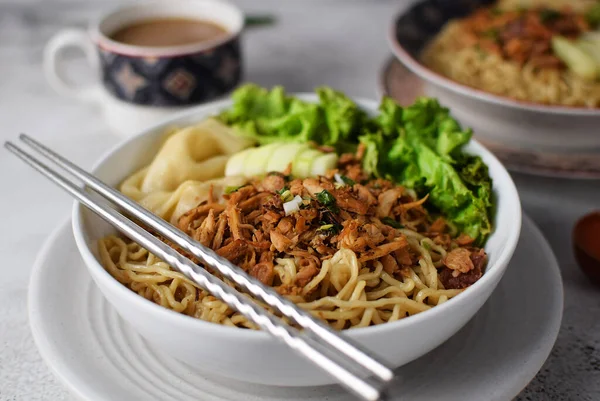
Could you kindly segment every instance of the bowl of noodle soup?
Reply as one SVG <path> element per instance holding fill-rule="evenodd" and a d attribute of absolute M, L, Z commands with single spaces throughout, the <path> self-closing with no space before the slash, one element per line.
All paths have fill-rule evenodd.
<path fill-rule="evenodd" d="M 411 71 L 424 81 L 424 92 L 429 96 L 438 98 L 442 104 L 452 109 L 452 113 L 462 124 L 472 127 L 479 138 L 490 143 L 535 151 L 567 152 L 600 147 L 600 137 L 596 131 L 600 118 L 600 82 L 584 81 L 568 71 L 548 67 L 544 68 L 528 62 L 523 64 L 508 60 L 478 45 L 464 45 L 463 21 L 484 9 L 506 13 L 516 13 L 519 8 L 524 10 L 548 7 L 559 10 L 566 6 L 575 13 L 582 12 L 596 3 L 592 1 L 542 0 L 517 1 L 513 0 L 492 0 L 441 2 L 426 0 L 417 3 L 397 16 L 389 27 L 388 42 L 395 57 Z M 498 30 L 490 29 L 490 34 L 498 35 Z"/>
<path fill-rule="evenodd" d="M 252 383 L 287 386 L 309 386 L 331 384 L 335 381 L 302 357 L 264 332 L 245 328 L 252 327 L 215 298 L 194 288 L 178 273 L 134 243 L 117 235 L 116 230 L 84 207 L 75 203 L 73 211 L 73 230 L 77 245 L 94 282 L 123 319 L 153 346 L 198 370 L 225 377 Z M 423 355 L 443 343 L 468 322 L 487 300 L 503 275 L 518 242 L 521 224 L 521 208 L 516 188 L 505 168 L 489 151 L 472 139 L 465 148 L 466 152 L 479 156 L 488 167 L 493 184 L 493 231 L 484 246 L 487 262 L 483 275 L 465 290 L 450 290 L 437 283 L 438 290 L 424 287 L 421 293 L 405 286 L 410 280 L 399 281 L 387 276 L 383 284 L 383 266 L 376 265 L 375 272 L 365 270 L 353 252 L 341 249 L 322 264 L 321 275 L 313 276 L 306 286 L 316 283 L 322 287 L 325 274 L 328 286 L 337 288 L 340 306 L 325 307 L 320 315 L 347 336 L 381 357 L 394 367 L 399 367 Z M 92 170 L 93 174 L 174 224 L 193 221 L 204 199 L 222 196 L 233 186 L 236 192 L 228 194 L 229 199 L 249 187 L 234 176 L 222 177 L 227 160 L 246 145 L 241 137 L 234 140 L 208 117 L 231 107 L 231 99 L 200 106 L 167 122 L 143 132 L 117 145 L 100 159 Z M 285 283 L 286 275 L 298 275 L 303 269 L 288 260 L 279 260 L 275 269 L 280 281 Z M 359 107 L 371 115 L 377 112 L 377 103 L 365 100 L 355 100 Z M 306 102 L 317 102 L 317 96 L 310 94 L 295 95 Z M 433 242 L 419 242 L 426 246 L 422 253 L 436 252 Z M 387 295 L 365 287 L 399 292 L 396 298 Z M 193 306 L 186 299 L 189 290 L 193 293 Z M 181 178 L 192 170 L 193 180 Z M 292 297 L 302 295 L 291 290 L 287 295 Z M 311 308 L 319 309 L 318 298 Z M 182 174 L 181 165 L 188 171 Z M 332 191 L 341 189 L 337 184 Z"/>

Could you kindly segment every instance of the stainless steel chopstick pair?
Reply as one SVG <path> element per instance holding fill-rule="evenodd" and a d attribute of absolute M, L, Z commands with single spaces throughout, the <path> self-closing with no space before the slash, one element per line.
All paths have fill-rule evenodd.
<path fill-rule="evenodd" d="M 255 323 L 262 329 L 283 341 L 335 377 L 341 384 L 365 400 L 382 400 L 383 388 L 393 377 L 393 371 L 361 348 L 310 315 L 227 260 L 196 241 L 174 226 L 159 218 L 98 179 L 28 136 L 21 133 L 20 139 L 41 154 L 140 221 L 237 284 L 246 292 L 267 304 L 302 327 L 302 332 L 288 325 L 262 307 L 185 257 L 116 210 L 99 202 L 89 193 L 37 159 L 10 142 L 4 143 L 7 149 L 69 193 L 83 204 L 126 235 L 198 284 Z"/>

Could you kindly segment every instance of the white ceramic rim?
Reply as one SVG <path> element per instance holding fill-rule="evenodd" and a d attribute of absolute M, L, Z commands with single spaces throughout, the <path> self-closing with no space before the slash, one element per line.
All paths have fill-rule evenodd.
<path fill-rule="evenodd" d="M 600 109 L 592 109 L 583 107 L 550 105 L 539 104 L 532 102 L 513 99 L 489 93 L 485 91 L 462 84 L 441 75 L 424 66 L 409 54 L 396 39 L 396 28 L 398 19 L 410 9 L 410 7 L 406 10 L 401 12 L 394 17 L 388 31 L 388 43 L 395 57 L 409 69 L 414 73 L 429 83 L 439 86 L 455 93 L 489 103 L 502 106 L 535 112 L 579 116 L 600 116 Z"/>
<path fill-rule="evenodd" d="M 507 170 L 493 154 L 472 138 L 469 146 L 473 147 L 480 156 L 500 174 L 507 183 L 507 198 L 515 200 L 514 215 L 515 223 L 507 234 L 507 242 L 498 256 L 495 265 L 488 265 L 484 274 L 478 281 L 461 293 L 444 303 L 424 312 L 392 322 L 373 326 L 344 330 L 344 334 L 356 339 L 369 336 L 378 332 L 399 329 L 426 319 L 435 319 L 435 316 L 443 314 L 459 300 L 485 292 L 487 287 L 493 285 L 496 276 L 503 274 L 516 248 L 520 235 L 522 220 L 522 213 L 519 196 L 515 185 Z M 192 330 L 211 330 L 214 335 L 230 336 L 241 341 L 262 341 L 271 337 L 266 331 L 248 330 L 208 322 L 167 309 L 135 293 L 114 279 L 100 264 L 88 246 L 82 231 L 81 208 L 85 207 L 75 200 L 72 212 L 72 224 L 75 241 L 80 252 L 88 267 L 96 270 L 94 276 L 108 282 L 114 291 L 118 291 L 131 302 L 136 303 L 139 308 L 149 309 L 151 313 L 160 314 L 161 318 L 172 322 L 177 326 L 185 325 Z M 94 165 L 91 170 L 92 173 L 119 149 L 140 137 L 173 125 L 176 121 L 198 115 L 204 118 L 212 112 L 223 109 L 232 103 L 231 99 L 208 103 L 174 116 L 167 121 L 145 130 L 117 144 L 107 151 Z M 351 98 L 366 109 L 377 110 L 378 102 L 359 98 Z M 293 93 L 289 95 L 305 99 L 316 99 L 313 93 Z M 504 268 L 492 268 L 497 265 L 504 265 Z"/>
<path fill-rule="evenodd" d="M 137 4 L 119 7 L 106 14 L 90 26 L 89 31 L 93 41 L 102 49 L 110 52 L 133 57 L 170 57 L 183 56 L 208 50 L 219 46 L 239 36 L 244 26 L 244 15 L 239 8 L 224 0 L 171 0 L 167 1 L 156 1 L 151 3 Z M 122 43 L 113 40 L 108 36 L 116 30 L 128 24 L 158 17 L 171 17 L 194 18 L 215 22 L 227 29 L 227 34 L 215 39 L 187 45 L 164 47 L 136 46 Z"/>
<path fill-rule="evenodd" d="M 63 223 L 56 227 L 49 236 L 45 240 L 34 261 L 28 287 L 27 302 L 29 324 L 31 329 L 34 342 L 43 360 L 53 373 L 67 388 L 78 400 L 89 400 L 88 394 L 86 394 L 87 387 L 84 382 L 77 380 L 69 379 L 68 373 L 64 370 L 63 365 L 57 365 L 50 349 L 47 338 L 43 330 L 39 319 L 34 317 L 32 305 L 37 303 L 34 295 L 39 293 L 38 287 L 43 285 L 37 278 L 36 271 L 42 267 L 49 255 L 53 247 L 56 240 L 61 234 L 63 227 L 67 225 L 71 219 L 66 219 Z"/>

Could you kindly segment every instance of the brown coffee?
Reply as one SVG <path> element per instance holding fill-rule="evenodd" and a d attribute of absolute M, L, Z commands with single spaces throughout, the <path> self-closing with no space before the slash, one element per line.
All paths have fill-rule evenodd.
<path fill-rule="evenodd" d="M 162 18 L 138 22 L 120 29 L 110 36 L 115 41 L 130 45 L 150 47 L 166 47 L 192 44 L 215 39 L 226 35 L 227 31 L 222 27 L 213 22 L 195 19 L 177 18 Z"/>

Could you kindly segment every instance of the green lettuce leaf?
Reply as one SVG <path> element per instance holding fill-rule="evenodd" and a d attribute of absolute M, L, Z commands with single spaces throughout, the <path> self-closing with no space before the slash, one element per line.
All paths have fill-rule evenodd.
<path fill-rule="evenodd" d="M 447 160 L 451 160 L 453 153 L 469 141 L 472 135 L 471 130 L 462 131 L 457 121 L 451 117 L 447 108 L 442 107 L 436 99 L 424 98 L 420 98 L 412 105 L 404 110 L 403 117 L 403 122 L 409 135 L 418 136 L 432 149 L 441 157 Z"/>
<path fill-rule="evenodd" d="M 459 158 L 455 167 L 464 183 L 475 193 L 474 204 L 472 207 L 473 211 L 469 213 L 470 219 L 462 222 L 466 232 L 473 231 L 479 231 L 480 235 L 478 243 L 482 243 L 482 238 L 486 238 L 489 233 L 491 233 L 492 228 L 489 216 L 493 205 L 492 201 L 493 197 L 492 186 L 492 181 L 489 175 L 488 168 L 479 156 L 474 156 L 462 154 Z M 477 214 L 480 210 L 486 210 L 487 214 L 483 217 Z"/>
<path fill-rule="evenodd" d="M 276 87 L 269 91 L 256 85 L 250 84 L 241 87 L 233 93 L 232 97 L 233 103 L 232 107 L 219 116 L 226 124 L 233 124 L 242 121 L 248 121 L 258 118 L 275 118 L 283 116 L 288 113 L 292 99 L 287 97 L 282 87 Z"/>
<path fill-rule="evenodd" d="M 477 197 L 485 201 L 487 207 L 491 207 L 492 186 L 492 182 L 489 176 L 488 168 L 479 156 L 474 156 L 462 154 L 457 161 L 455 167 L 459 174 L 462 180 L 466 185 L 477 193 Z"/>
<path fill-rule="evenodd" d="M 241 135 L 251 137 L 261 144 L 279 141 L 307 142 L 319 135 L 319 131 L 323 129 L 324 123 L 322 113 L 318 105 L 309 103 L 286 95 L 282 87 L 276 87 L 269 91 L 252 84 L 248 84 L 235 91 L 233 95 L 233 106 L 219 115 L 219 119 L 228 125 L 235 127 Z"/>
<path fill-rule="evenodd" d="M 340 92 L 335 91 L 330 88 L 323 87 L 316 90 L 319 97 L 322 110 L 327 126 L 327 133 L 322 133 L 323 137 L 315 138 L 318 142 L 327 145 L 334 145 L 340 142 L 347 142 L 351 140 L 355 140 L 358 136 L 366 118 L 366 114 L 350 99 Z"/>
<path fill-rule="evenodd" d="M 403 109 L 397 105 L 397 103 L 392 99 L 388 97 L 384 97 L 379 107 L 380 114 L 373 119 L 373 123 L 380 128 L 383 135 L 388 137 L 395 136 L 397 133 L 399 128 L 403 126 L 402 120 L 403 114 Z"/>
<path fill-rule="evenodd" d="M 358 139 L 365 147 L 365 152 L 362 161 L 362 166 L 366 173 L 379 177 L 379 169 L 380 155 L 383 151 L 383 143 L 382 136 L 378 133 L 364 134 Z"/>
<path fill-rule="evenodd" d="M 440 212 L 461 231 L 476 239 L 477 245 L 482 245 L 491 231 L 490 214 L 492 203 L 492 183 L 486 166 L 480 158 L 464 153 L 463 146 L 471 140 L 472 132 L 461 128 L 457 121 L 452 118 L 448 109 L 441 106 L 437 100 L 429 98 L 420 98 L 413 105 L 403 108 L 390 98 L 384 97 L 381 102 L 377 116 L 369 117 L 347 96 L 330 88 L 322 87 L 317 89 L 319 103 L 309 103 L 287 95 L 280 86 L 269 90 L 253 85 L 244 85 L 233 93 L 233 107 L 217 116 L 225 123 L 236 128 L 240 135 L 252 137 L 261 144 L 279 141 L 307 142 L 312 141 L 318 144 L 335 146 L 337 153 L 354 152 L 360 142 L 366 147 L 362 161 L 365 171 L 375 176 L 389 178 L 416 191 L 421 197 L 429 193 L 429 200 L 425 205 L 436 212 Z"/>
<path fill-rule="evenodd" d="M 460 126 L 449 114 L 448 109 L 441 107 L 435 99 L 421 98 L 411 106 L 403 109 L 399 106 L 384 99 L 381 114 L 375 120 L 380 126 L 381 132 L 395 128 L 397 135 L 393 143 L 379 143 L 378 152 L 377 175 L 394 177 L 397 182 L 414 189 L 422 196 L 429 192 L 429 204 L 437 209 L 461 230 L 476 240 L 477 244 L 483 244 L 491 230 L 489 211 L 491 204 L 491 181 L 486 167 L 479 157 L 466 155 L 461 149 L 470 139 L 472 134 L 470 130 L 462 130 Z M 372 134 L 369 138 L 369 143 L 377 143 Z M 373 162 L 369 161 L 369 170 L 373 169 Z M 401 123 L 397 121 L 401 115 Z"/>
<path fill-rule="evenodd" d="M 338 145 L 346 149 L 355 149 L 358 136 L 367 118 L 365 113 L 350 99 L 341 93 L 325 87 L 316 89 L 320 103 L 309 103 L 296 98 L 287 96 L 282 87 L 274 87 L 271 91 L 252 84 L 248 84 L 241 87 L 232 94 L 233 106 L 217 117 L 226 124 L 237 128 L 240 135 L 251 137 L 261 144 L 269 143 L 277 141 L 304 142 L 313 141 L 322 145 Z"/>

